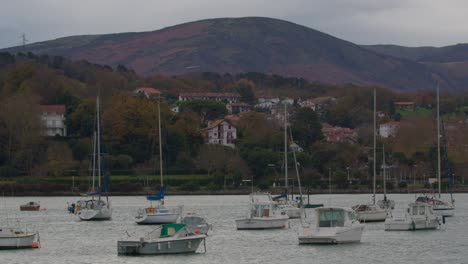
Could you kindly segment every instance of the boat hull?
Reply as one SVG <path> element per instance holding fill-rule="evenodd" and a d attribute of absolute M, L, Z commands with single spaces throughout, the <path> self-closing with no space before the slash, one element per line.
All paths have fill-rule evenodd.
<path fill-rule="evenodd" d="M 0 236 L 0 249 L 12 249 L 29 248 L 33 248 L 33 244 L 35 240 L 36 234 L 34 233 L 26 233 L 26 234 L 11 236 Z"/>
<path fill-rule="evenodd" d="M 314 232 L 308 235 L 299 236 L 299 244 L 332 244 L 353 243 L 357 243 L 361 241 L 362 233 L 365 225 L 359 224 L 359 225 L 348 227 L 342 227 L 320 228 Z"/>
<path fill-rule="evenodd" d="M 386 220 L 385 225 L 385 231 L 407 231 L 420 230 L 437 229 L 439 226 L 439 222 L 437 218 L 426 220 L 426 218 L 416 219 L 406 218 L 400 219 L 396 219 L 390 218 Z"/>
<path fill-rule="evenodd" d="M 77 212 L 78 217 L 82 220 L 85 221 L 95 221 L 110 220 L 112 216 L 112 211 L 110 208 L 104 207 L 106 208 L 94 209 L 83 209 Z"/>
<path fill-rule="evenodd" d="M 152 214 L 145 214 L 141 216 L 137 216 L 135 220 L 137 224 L 142 225 L 162 224 L 169 223 L 175 223 L 179 217 L 179 213 L 156 213 Z"/>
<path fill-rule="evenodd" d="M 443 217 L 453 217 L 454 215 L 454 211 L 455 211 L 453 207 L 441 208 L 433 207 L 433 210 L 435 214 Z"/>
<path fill-rule="evenodd" d="M 236 220 L 236 224 L 237 230 L 244 230 L 267 229 L 278 229 L 285 228 L 287 225 L 289 217 L 285 216 L 287 217 L 270 218 L 266 217 L 259 218 L 253 217 L 255 218 L 248 218 Z"/>
<path fill-rule="evenodd" d="M 207 237 L 203 235 L 195 235 L 197 236 L 192 236 L 180 238 L 176 238 L 153 240 L 145 241 L 147 240 L 135 241 L 118 241 L 117 247 L 119 255 L 151 255 L 172 254 L 195 253 L 201 243 Z"/>
<path fill-rule="evenodd" d="M 356 212 L 357 217 L 359 221 L 364 222 L 384 222 L 387 216 L 387 211 L 383 210 L 385 211 L 368 211 Z"/>
<path fill-rule="evenodd" d="M 301 209 L 299 208 L 294 207 L 290 207 L 285 210 L 287 215 L 288 215 L 289 218 L 294 218 L 294 219 L 302 217 L 301 216 Z"/>

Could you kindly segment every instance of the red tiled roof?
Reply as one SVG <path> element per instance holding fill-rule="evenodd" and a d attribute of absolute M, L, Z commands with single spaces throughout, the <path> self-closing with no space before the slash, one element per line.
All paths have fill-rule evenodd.
<path fill-rule="evenodd" d="M 236 93 L 222 93 L 204 92 L 182 92 L 184 93 L 179 93 L 179 96 L 188 97 L 235 97 L 240 98 L 241 96 L 240 94 Z"/>
<path fill-rule="evenodd" d="M 226 120 L 224 119 L 218 119 L 220 120 L 216 120 L 213 122 L 207 127 L 203 129 L 202 130 L 202 131 L 206 131 L 211 129 L 217 126 L 223 122 L 224 121 Z"/>
<path fill-rule="evenodd" d="M 147 94 L 151 94 L 158 95 L 162 93 L 160 91 L 150 87 L 140 87 L 136 89 L 135 92 L 138 92 L 143 91 L 147 93 Z"/>
<path fill-rule="evenodd" d="M 63 105 L 39 105 L 36 107 L 38 111 L 45 112 L 53 112 L 63 114 L 65 113 L 65 106 Z"/>
<path fill-rule="evenodd" d="M 414 102 L 394 102 L 395 105 L 413 105 L 416 103 Z"/>

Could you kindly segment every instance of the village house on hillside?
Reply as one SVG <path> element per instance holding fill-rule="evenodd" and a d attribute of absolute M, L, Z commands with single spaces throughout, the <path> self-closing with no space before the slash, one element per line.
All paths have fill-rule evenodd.
<path fill-rule="evenodd" d="M 395 109 L 399 110 L 410 111 L 414 111 L 415 109 L 415 102 L 394 102 Z"/>
<path fill-rule="evenodd" d="M 40 114 L 40 118 L 44 125 L 46 129 L 44 133 L 48 136 L 55 136 L 57 135 L 62 136 L 66 136 L 67 132 L 65 122 L 65 105 L 40 105 L 36 107 Z"/>
<path fill-rule="evenodd" d="M 235 141 L 237 138 L 237 129 L 234 125 L 234 119 L 227 116 L 225 118 L 213 121 L 209 126 L 201 130 L 205 137 L 206 144 L 218 144 L 234 148 L 235 146 Z"/>
<path fill-rule="evenodd" d="M 159 98 L 161 92 L 153 88 L 147 87 L 142 87 L 138 88 L 133 91 L 133 95 L 142 96 L 143 96 L 149 99 L 152 98 Z"/>
<path fill-rule="evenodd" d="M 185 92 L 179 94 L 179 101 L 203 100 L 215 101 L 219 102 L 232 103 L 236 103 L 240 101 L 241 97 L 241 95 L 237 93 L 224 93 L 202 92 Z"/>
<path fill-rule="evenodd" d="M 321 123 L 322 127 L 322 132 L 324 136 L 326 141 L 332 143 L 340 143 L 344 142 L 353 143 L 355 142 L 357 138 L 357 134 L 354 130 L 350 128 L 340 127 L 335 127 L 327 123 Z"/>
<path fill-rule="evenodd" d="M 395 121 L 392 121 L 382 124 L 379 125 L 379 133 L 381 137 L 386 138 L 391 137 L 395 137 L 400 125 L 400 122 Z"/>
<path fill-rule="evenodd" d="M 247 103 L 242 102 L 238 102 L 236 103 L 230 103 L 226 104 L 226 108 L 227 108 L 229 114 L 238 114 L 250 111 L 251 106 Z"/>
<path fill-rule="evenodd" d="M 269 96 L 260 96 L 258 99 L 258 103 L 254 106 L 257 108 L 266 109 L 270 109 L 274 106 L 278 104 L 280 101 L 280 99 L 276 96 L 277 97 Z"/>

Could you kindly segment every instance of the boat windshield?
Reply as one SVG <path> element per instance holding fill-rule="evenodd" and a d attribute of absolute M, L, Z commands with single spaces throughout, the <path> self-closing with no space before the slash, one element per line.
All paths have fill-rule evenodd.
<path fill-rule="evenodd" d="M 328 210 L 324 211 L 320 211 L 319 214 L 319 227 L 343 227 L 344 225 L 345 212 L 342 210 Z"/>
<path fill-rule="evenodd" d="M 415 215 L 425 215 L 425 207 L 423 206 L 413 206 L 412 214 Z"/>

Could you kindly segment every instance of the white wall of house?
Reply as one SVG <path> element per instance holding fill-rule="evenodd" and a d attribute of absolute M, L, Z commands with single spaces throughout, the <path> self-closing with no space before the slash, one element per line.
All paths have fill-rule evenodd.
<path fill-rule="evenodd" d="M 237 129 L 226 121 L 222 122 L 216 126 L 208 130 L 208 133 L 207 144 L 220 144 L 226 146 L 228 146 L 234 148 L 235 146 L 235 141 L 237 138 Z"/>
<path fill-rule="evenodd" d="M 383 138 L 394 137 L 396 134 L 398 130 L 399 126 L 397 123 L 385 123 L 387 124 L 383 124 L 379 125 L 379 133 Z"/>
<path fill-rule="evenodd" d="M 56 136 L 54 135 L 66 136 L 67 134 L 64 114 L 60 113 L 50 112 L 42 112 L 41 115 L 41 119 L 46 128 L 46 134 L 49 136 Z"/>

